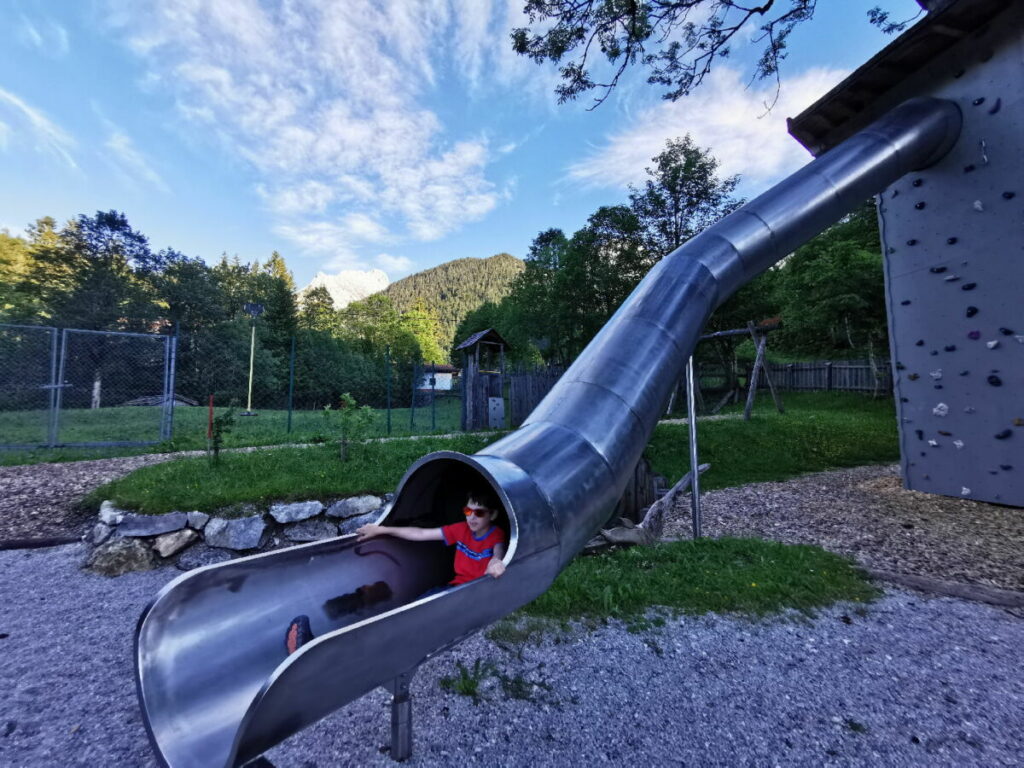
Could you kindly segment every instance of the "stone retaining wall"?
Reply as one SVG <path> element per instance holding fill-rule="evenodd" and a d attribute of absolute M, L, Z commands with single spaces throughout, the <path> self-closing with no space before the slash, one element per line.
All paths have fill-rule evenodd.
<path fill-rule="evenodd" d="M 136 570 L 146 570 L 169 562 L 183 570 L 224 561 L 237 556 L 350 534 L 363 525 L 374 522 L 380 517 L 392 495 L 364 495 L 345 498 L 326 504 L 318 500 L 272 504 L 267 512 L 260 512 L 253 506 L 251 515 L 227 518 L 196 511 L 176 511 L 159 515 L 144 515 L 118 509 L 111 500 L 102 502 L 96 525 L 84 539 L 93 546 L 84 566 L 98 573 L 113 576 Z"/>

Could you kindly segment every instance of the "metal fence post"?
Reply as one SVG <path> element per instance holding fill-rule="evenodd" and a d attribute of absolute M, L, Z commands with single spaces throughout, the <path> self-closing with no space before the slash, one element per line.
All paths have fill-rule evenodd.
<path fill-rule="evenodd" d="M 696 423 L 697 422 L 693 356 L 688 357 L 686 371 L 687 391 L 689 447 L 691 468 L 691 504 L 693 535 L 695 540 L 701 537 L 700 479 L 698 459 Z"/>
<path fill-rule="evenodd" d="M 293 404 L 294 382 L 296 351 L 296 338 L 294 334 L 291 338 L 289 373 L 288 409 L 287 420 L 287 433 L 290 434 L 292 430 L 292 420 Z"/>
<path fill-rule="evenodd" d="M 387 419 L 387 435 L 391 435 L 392 426 L 391 423 L 391 362 L 390 345 L 386 346 L 386 397 Z"/>
<path fill-rule="evenodd" d="M 416 397 L 418 380 L 419 364 L 418 362 L 414 362 L 412 366 L 412 384 L 410 400 L 410 432 L 413 432 L 415 427 L 415 419 Z"/>
<path fill-rule="evenodd" d="M 436 363 L 433 363 L 431 374 L 431 430 L 432 432 L 436 431 L 436 396 L 435 392 L 436 384 Z"/>
<path fill-rule="evenodd" d="M 58 406 L 57 394 L 59 390 L 60 382 L 58 376 L 58 330 L 53 327 L 51 346 L 51 385 L 49 401 L 48 439 L 47 444 L 49 448 L 55 447 L 57 439 L 57 426 L 56 417 Z"/>

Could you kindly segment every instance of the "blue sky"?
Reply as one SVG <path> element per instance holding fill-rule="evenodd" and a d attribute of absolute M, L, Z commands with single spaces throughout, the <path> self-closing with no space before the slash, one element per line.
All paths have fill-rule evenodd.
<path fill-rule="evenodd" d="M 793 32 L 779 102 L 765 117 L 763 103 L 775 90 L 772 82 L 748 84 L 753 49 L 739 48 L 697 93 L 671 104 L 633 73 L 603 106 L 589 113 L 586 102 L 557 106 L 553 91 L 557 74 L 512 53 L 507 33 L 522 22 L 522 0 L 337 0 L 5 0 L 0 15 L 0 226 L 17 235 L 38 216 L 68 217 L 112 208 L 123 211 L 155 248 L 171 247 L 212 262 L 225 252 L 248 261 L 281 251 L 301 286 L 318 271 L 381 268 L 392 280 L 455 258 L 509 252 L 521 258 L 538 232 L 556 226 L 571 234 L 598 206 L 623 202 L 666 139 L 688 133 L 720 159 L 723 172 L 742 174 L 741 193 L 750 198 L 810 159 L 785 132 L 785 118 L 802 110 L 890 40 L 866 22 L 866 9 L 878 4 L 904 19 L 917 13 L 915 0 L 821 0 L 815 19 Z"/>

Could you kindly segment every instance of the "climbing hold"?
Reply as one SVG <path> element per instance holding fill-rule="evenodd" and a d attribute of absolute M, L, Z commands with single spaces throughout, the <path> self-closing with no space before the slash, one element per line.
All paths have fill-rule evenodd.
<path fill-rule="evenodd" d="M 926 203 L 924 201 L 920 201 L 916 203 L 915 204 L 915 209 L 920 210 L 924 209 L 926 207 Z"/>
<path fill-rule="evenodd" d="M 961 494 L 966 496 L 967 495 L 971 494 L 971 489 L 965 486 L 961 488 Z"/>
<path fill-rule="evenodd" d="M 945 417 L 948 413 L 949 409 L 948 405 L 940 402 L 934 407 L 932 411 L 933 415 L 941 417 Z"/>
<path fill-rule="evenodd" d="M 1014 332 L 1010 329 L 1004 327 L 1000 327 L 1002 328 L 999 328 L 1000 333 L 1005 336 L 1013 335 Z"/>
<path fill-rule="evenodd" d="M 1019 343 L 1024 344 L 1024 335 L 1015 335 L 1015 340 Z"/>
<path fill-rule="evenodd" d="M 888 246 L 887 252 L 888 254 L 892 254 L 896 252 L 896 250 L 894 247 L 890 246 L 889 248 Z"/>
<path fill-rule="evenodd" d="M 944 351 L 951 352 L 956 350 L 956 345 L 947 345 L 944 347 Z"/>
<path fill-rule="evenodd" d="M 948 431 L 942 430 L 938 430 L 938 434 L 944 436 L 952 436 L 952 433 Z"/>
<path fill-rule="evenodd" d="M 916 380 L 919 378 L 919 374 L 915 373 L 912 373 L 908 375 L 908 379 L 912 381 Z"/>
<path fill-rule="evenodd" d="M 904 370 L 905 368 L 904 364 L 900 363 L 902 362 L 896 361 L 895 366 L 896 370 Z"/>
<path fill-rule="evenodd" d="M 972 406 L 968 406 L 964 408 L 964 412 L 970 414 L 974 414 L 976 409 Z"/>
<path fill-rule="evenodd" d="M 920 187 L 923 183 L 923 179 L 919 178 L 912 180 L 912 186 L 916 187 Z"/>
<path fill-rule="evenodd" d="M 990 349 L 994 349 L 998 347 L 999 345 L 999 341 L 997 340 L 992 340 L 987 342 L 986 341 L 986 346 Z"/>
<path fill-rule="evenodd" d="M 966 310 L 966 317 L 970 318 L 976 315 L 979 311 L 977 307 L 972 306 L 968 306 Z"/>
<path fill-rule="evenodd" d="M 958 238 L 956 237 L 949 237 L 946 242 L 950 245 L 954 245 L 958 242 Z"/>
<path fill-rule="evenodd" d="M 1002 197 L 1007 200 L 1013 199 L 1015 196 L 1015 192 L 1011 191 L 1005 191 L 1002 193 Z"/>
<path fill-rule="evenodd" d="M 924 438 L 924 434 L 923 430 L 918 429 L 914 431 L 916 435 L 919 440 L 923 440 Z"/>
<path fill-rule="evenodd" d="M 917 346 L 923 346 L 925 343 L 923 339 L 919 339 L 915 344 Z"/>
<path fill-rule="evenodd" d="M 1021 427 L 1024 426 L 1024 418 L 1016 417 L 1015 417 L 1013 421 L 1013 425 L 1017 427 Z"/>
<path fill-rule="evenodd" d="M 973 204 L 973 209 L 979 212 L 984 212 L 984 207 L 981 200 L 975 200 Z"/>
<path fill-rule="evenodd" d="M 891 198 L 895 198 L 899 194 L 899 190 L 897 189 L 893 189 L 892 191 Z"/>
<path fill-rule="evenodd" d="M 1001 440 L 1009 439 L 1012 435 L 1012 430 L 1006 429 L 1001 431 L 994 436 L 996 439 Z"/>
<path fill-rule="evenodd" d="M 930 376 L 936 381 L 942 379 L 942 372 L 941 368 L 934 371 L 930 372 Z"/>
<path fill-rule="evenodd" d="M 906 306 L 911 304 L 911 301 L 909 300 L 905 300 L 901 301 L 901 303 L 902 306 Z"/>
<path fill-rule="evenodd" d="M 909 399 L 905 397 L 901 397 L 900 400 L 900 402 L 905 403 L 909 402 Z"/>
<path fill-rule="evenodd" d="M 953 74 L 954 79 L 958 79 L 964 75 L 966 71 L 963 67 L 957 71 Z"/>
<path fill-rule="evenodd" d="M 964 443 L 963 441 L 958 439 L 953 441 L 954 446 L 959 450 L 963 448 L 964 447 Z"/>
<path fill-rule="evenodd" d="M 989 375 L 987 378 L 987 382 L 992 386 L 997 387 L 1002 386 L 1002 381 L 999 376 L 993 375 Z"/>
<path fill-rule="evenodd" d="M 1003 471 L 1011 471 L 1013 468 L 1013 466 L 1008 464 L 1001 464 L 1000 467 Z"/>
<path fill-rule="evenodd" d="M 913 246 L 917 244 L 918 241 L 915 239 L 909 239 L 906 244 L 909 246 Z"/>
<path fill-rule="evenodd" d="M 985 97 L 978 97 L 972 101 L 973 106 L 978 106 L 984 103 L 985 101 Z"/>
<path fill-rule="evenodd" d="M 940 390 L 944 388 L 943 385 L 939 384 L 935 384 L 933 389 Z"/>
<path fill-rule="evenodd" d="M 961 290 L 968 291 L 973 290 L 978 285 L 972 281 L 971 283 L 967 283 L 961 286 Z"/>
<path fill-rule="evenodd" d="M 929 271 L 934 274 L 939 274 L 943 273 L 947 271 L 947 267 L 943 266 L 939 266 L 937 267 L 932 267 Z"/>
<path fill-rule="evenodd" d="M 958 374 L 961 376 L 965 376 L 969 375 L 969 371 L 967 370 L 963 370 Z"/>
<path fill-rule="evenodd" d="M 980 335 L 980 331 L 971 331 L 967 334 L 968 338 L 975 340 L 979 339 L 981 334 Z"/>
<path fill-rule="evenodd" d="M 932 350 L 930 353 L 931 356 L 936 356 L 938 355 L 938 351 L 936 350 Z"/>
<path fill-rule="evenodd" d="M 997 98 L 996 102 L 993 105 L 988 111 L 988 114 L 992 115 L 998 113 L 1001 107 L 1001 98 Z"/>
<path fill-rule="evenodd" d="M 956 282 L 960 280 L 960 277 L 955 275 L 951 275 L 944 278 L 945 283 L 946 282 Z"/>
<path fill-rule="evenodd" d="M 933 439 L 930 439 L 927 441 L 929 446 L 936 447 L 939 445 L 937 441 Z"/>

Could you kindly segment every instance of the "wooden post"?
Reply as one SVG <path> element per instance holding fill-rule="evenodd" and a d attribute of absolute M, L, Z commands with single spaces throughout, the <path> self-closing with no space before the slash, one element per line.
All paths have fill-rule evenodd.
<path fill-rule="evenodd" d="M 746 403 L 744 411 L 744 420 L 749 421 L 751 414 L 756 392 L 758 375 L 762 365 L 765 350 L 766 338 L 764 335 L 758 335 L 755 330 L 753 323 L 748 321 L 747 326 L 751 336 L 756 346 L 756 350 L 755 361 L 750 375 L 750 379 L 748 383 L 748 391 Z"/>

